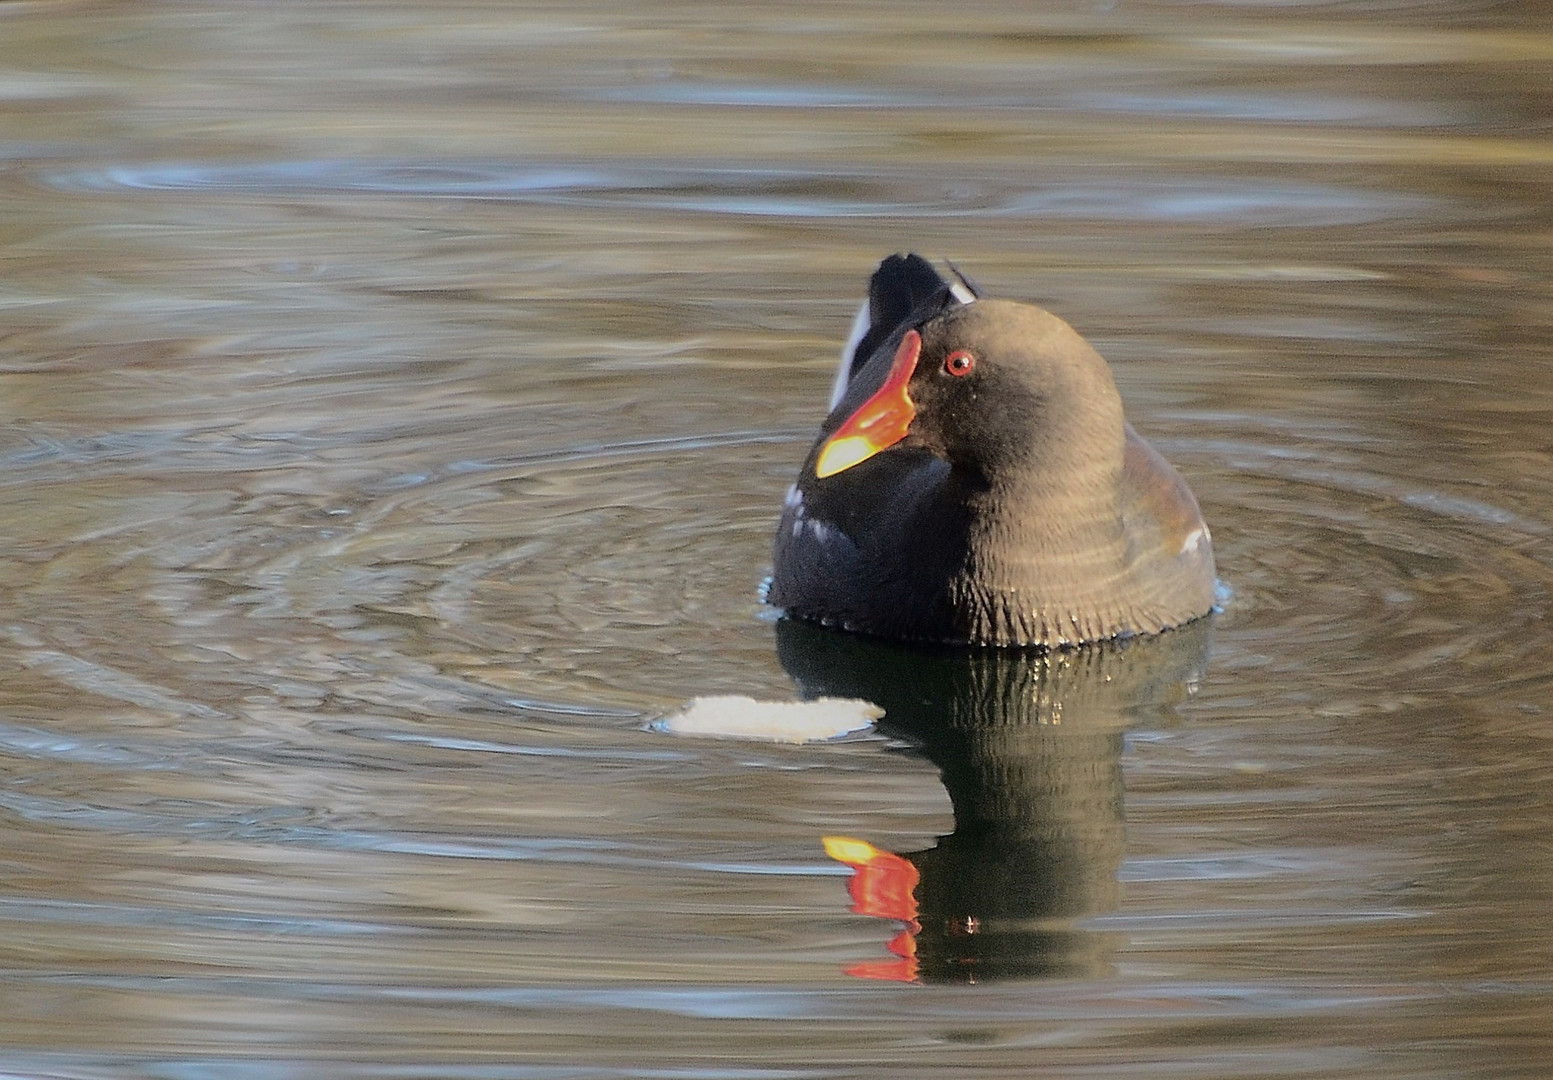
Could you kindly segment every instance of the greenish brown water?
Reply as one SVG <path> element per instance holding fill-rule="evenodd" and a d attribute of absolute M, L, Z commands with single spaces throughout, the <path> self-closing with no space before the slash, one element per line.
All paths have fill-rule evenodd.
<path fill-rule="evenodd" d="M 1291 3 L 667 5 L 2 3 L 0 24 L 0 1072 L 9 1077 L 285 1078 L 1378 1077 L 1545 1077 L 1553 1072 L 1553 222 L 1553 32 L 1538 4 Z M 835 353 L 877 258 L 907 248 L 951 258 L 988 291 L 1052 307 L 1111 358 L 1133 420 L 1190 479 L 1213 526 L 1226 602 L 1210 631 L 1050 664 L 908 655 L 778 627 L 757 601 L 779 503 L 823 411 Z M 893 710 L 886 732 L 800 747 L 675 738 L 650 722 L 695 695 L 860 692 Z M 846 871 L 821 850 L 830 834 L 868 839 L 919 872 L 915 986 L 856 973 L 886 963 L 902 922 L 854 913 Z"/>

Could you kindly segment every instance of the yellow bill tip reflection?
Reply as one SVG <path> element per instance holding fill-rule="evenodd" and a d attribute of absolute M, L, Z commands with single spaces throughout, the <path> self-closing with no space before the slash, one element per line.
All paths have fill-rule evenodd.
<path fill-rule="evenodd" d="M 827 855 L 834 860 L 850 865 L 865 865 L 881 854 L 881 851 L 865 841 L 846 837 L 828 836 L 822 838 L 822 844 Z"/>

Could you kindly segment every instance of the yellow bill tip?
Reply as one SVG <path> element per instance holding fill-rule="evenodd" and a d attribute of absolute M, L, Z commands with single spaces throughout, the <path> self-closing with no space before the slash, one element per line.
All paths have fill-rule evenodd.
<path fill-rule="evenodd" d="M 846 436 L 829 441 L 822 450 L 816 462 L 815 473 L 818 478 L 824 478 L 836 474 L 854 466 L 871 457 L 878 452 L 878 448 L 868 439 L 862 436 Z"/>

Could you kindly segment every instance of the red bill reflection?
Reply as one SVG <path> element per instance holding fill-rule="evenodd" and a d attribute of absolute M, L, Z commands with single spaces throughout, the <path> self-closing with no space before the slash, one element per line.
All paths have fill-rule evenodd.
<path fill-rule="evenodd" d="M 902 921 L 906 926 L 889 942 L 887 949 L 899 959 L 864 962 L 847 967 L 846 974 L 856 977 L 906 982 L 919 982 L 915 935 L 922 929 L 916 918 L 918 909 L 914 891 L 919 879 L 917 867 L 905 858 L 877 848 L 865 841 L 843 837 L 824 837 L 823 842 L 826 853 L 833 859 L 854 868 L 848 886 L 853 902 L 853 911 L 863 915 Z"/>

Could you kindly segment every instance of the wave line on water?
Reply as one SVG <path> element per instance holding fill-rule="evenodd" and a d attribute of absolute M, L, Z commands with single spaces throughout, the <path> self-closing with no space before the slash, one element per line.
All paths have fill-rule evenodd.
<path fill-rule="evenodd" d="M 1437 209 L 1438 198 L 1398 190 L 1382 191 L 1334 183 L 1254 180 L 1181 174 L 1126 180 L 1111 177 L 1091 182 L 1032 183 L 1027 173 L 987 174 L 972 183 L 958 174 L 949 189 L 927 177 L 914 183 L 882 180 L 876 171 L 721 165 L 690 167 L 665 163 L 605 168 L 586 162 L 534 165 L 517 161 L 471 160 L 457 163 L 410 160 L 313 159 L 287 161 L 122 163 L 104 168 L 48 171 L 41 176 L 43 185 L 63 191 L 215 194 L 294 199 L 300 192 L 324 196 L 345 194 L 651 209 L 730 216 L 835 219 L 855 218 L 1028 219 L 1252 223 L 1261 228 L 1347 225 L 1425 215 Z"/>

